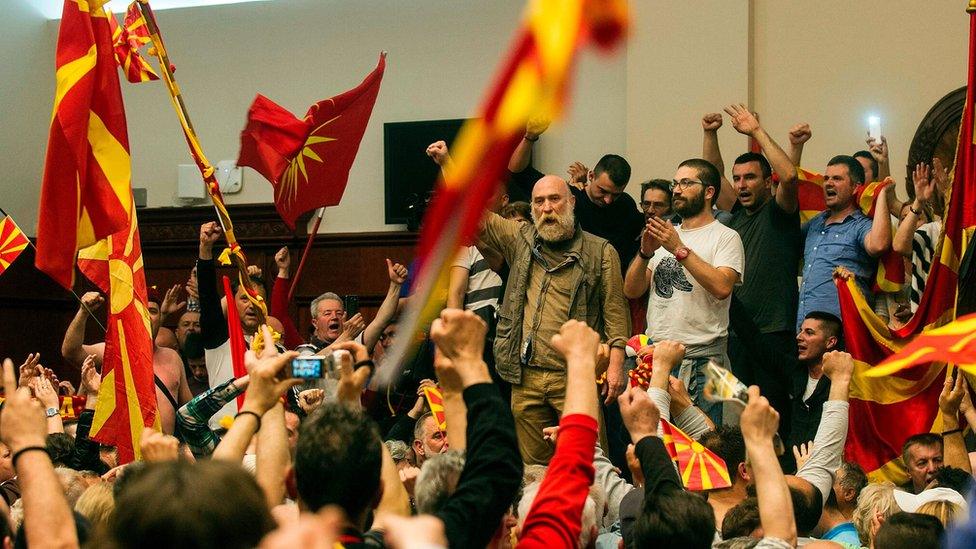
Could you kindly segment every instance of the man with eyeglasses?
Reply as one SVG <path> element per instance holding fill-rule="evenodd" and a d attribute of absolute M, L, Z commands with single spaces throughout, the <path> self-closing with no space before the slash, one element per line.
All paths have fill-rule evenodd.
<path fill-rule="evenodd" d="M 736 232 L 716 221 L 711 208 L 720 192 L 720 174 L 712 164 L 702 159 L 689 159 L 680 164 L 672 182 L 673 208 L 682 218 L 682 225 L 674 226 L 669 221 L 656 217 L 648 220 L 641 239 L 638 254 L 628 266 L 624 283 L 624 294 L 629 298 L 637 298 L 650 288 L 646 333 L 653 341 L 676 340 L 686 345 L 686 353 L 677 376 L 684 381 L 694 402 L 717 423 L 721 423 L 721 408 L 703 399 L 704 371 L 709 359 L 728 367 L 726 352 L 730 299 L 733 289 L 742 280 L 744 255 L 741 239 Z"/>
<path fill-rule="evenodd" d="M 645 223 L 652 217 L 659 217 L 665 219 L 671 219 L 672 215 L 672 198 L 671 183 L 664 179 L 652 179 L 641 184 L 641 199 L 640 206 L 645 218 Z"/>
<path fill-rule="evenodd" d="M 735 131 L 754 140 L 765 155 L 754 152 L 743 153 L 734 160 L 731 183 L 723 177 L 723 186 L 728 190 L 718 202 L 718 207 L 732 212 L 726 225 L 738 232 L 743 244 L 747 277 L 734 291 L 730 321 L 729 354 L 735 375 L 748 385 L 758 384 L 762 392 L 783 416 L 780 427 L 783 437 L 789 432 L 789 376 L 798 367 L 795 323 L 798 300 L 797 279 L 802 248 L 797 187 L 797 171 L 789 157 L 761 126 L 754 113 L 742 104 L 725 107 Z M 721 112 L 703 115 L 703 156 L 716 164 L 721 171 L 723 164 L 716 134 L 724 121 Z M 779 184 L 773 185 L 775 172 Z"/>
<path fill-rule="evenodd" d="M 618 253 L 623 269 L 636 253 L 638 246 L 637 240 L 643 227 L 644 221 L 635 201 L 625 190 L 631 176 L 631 167 L 623 157 L 615 154 L 605 154 L 591 171 L 577 161 L 569 167 L 570 190 L 575 200 L 574 215 L 583 230 L 609 241 Z M 534 146 L 548 125 L 539 126 L 530 121 L 523 138 L 510 159 L 509 169 L 512 173 L 512 183 L 531 193 L 534 184 L 545 175 L 530 165 Z"/>

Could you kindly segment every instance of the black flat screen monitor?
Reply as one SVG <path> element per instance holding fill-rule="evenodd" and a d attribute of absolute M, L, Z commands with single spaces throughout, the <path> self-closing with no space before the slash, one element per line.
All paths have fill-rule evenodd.
<path fill-rule="evenodd" d="M 408 205 L 425 196 L 433 190 L 439 174 L 439 168 L 426 154 L 427 147 L 435 141 L 444 140 L 450 147 L 465 119 L 438 120 L 384 123 L 385 198 L 385 223 L 390 224 L 398 224 L 407 223 L 409 218 Z"/>

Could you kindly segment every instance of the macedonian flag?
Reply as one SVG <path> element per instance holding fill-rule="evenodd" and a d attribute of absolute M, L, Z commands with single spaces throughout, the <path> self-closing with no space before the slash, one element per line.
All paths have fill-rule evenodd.
<path fill-rule="evenodd" d="M 65 0 L 56 51 L 57 83 L 39 207 L 36 266 L 66 288 L 73 286 L 75 255 L 78 250 L 128 227 L 131 210 L 129 147 L 123 103 L 115 60 L 108 14 L 103 7 L 105 0 Z"/>
<path fill-rule="evenodd" d="M 91 432 L 92 439 L 118 447 L 120 464 L 139 458 L 139 442 L 143 428 L 155 426 L 157 419 L 156 392 L 154 383 L 152 330 L 148 313 L 145 272 L 136 215 L 133 209 L 132 223 L 125 229 L 79 252 L 79 268 L 100 287 L 108 286 L 108 322 L 102 370 L 102 382 Z"/>
<path fill-rule="evenodd" d="M 938 399 L 946 374 L 944 359 L 955 360 L 958 356 L 916 355 L 917 360 L 901 361 L 891 357 L 900 352 L 913 354 L 940 337 L 944 348 L 959 325 L 935 331 L 955 319 L 962 256 L 972 239 L 976 223 L 976 96 L 976 12 L 971 11 L 967 95 L 962 117 L 953 178 L 947 197 L 947 207 L 942 233 L 918 309 L 908 323 L 898 330 L 891 330 L 871 311 L 853 280 L 842 273 L 835 276 L 841 307 L 847 349 L 855 359 L 856 370 L 852 382 L 850 398 L 850 429 L 846 450 L 846 458 L 861 464 L 873 480 L 888 479 L 899 482 L 907 478 L 900 457 L 901 446 L 910 435 L 939 430 Z M 961 333 L 956 335 L 956 344 L 966 342 Z M 892 360 L 885 367 L 876 367 L 887 359 Z"/>
<path fill-rule="evenodd" d="M 113 14 L 108 16 L 108 20 L 111 28 L 116 60 L 118 64 L 123 70 L 129 83 L 137 83 L 160 79 L 146 60 L 139 54 L 139 49 L 151 41 L 150 35 L 144 18 L 138 7 L 137 2 L 133 2 L 128 8 L 122 27 L 118 24 Z"/>
<path fill-rule="evenodd" d="M 723 459 L 690 437 L 674 425 L 662 418 L 661 423 L 663 441 L 671 458 L 675 463 L 684 486 L 687 490 L 698 491 L 726 488 L 731 487 L 731 480 L 727 465 Z"/>
<path fill-rule="evenodd" d="M 444 406 L 443 395 L 441 391 L 438 387 L 424 387 L 423 390 L 424 395 L 432 414 L 437 424 L 439 430 L 446 431 L 447 427 L 446 416 Z"/>
<path fill-rule="evenodd" d="M 312 105 L 302 121 L 263 95 L 258 95 L 249 110 L 247 124 L 241 135 L 241 147 L 237 165 L 252 167 L 270 181 L 274 189 L 275 206 L 289 228 L 294 228 L 296 219 L 303 213 L 320 207 L 337 205 L 343 195 L 351 168 L 375 103 L 385 69 L 385 53 L 380 56 L 377 66 L 356 88 Z"/>
<path fill-rule="evenodd" d="M 0 220 L 0 274 L 1 276 L 26 248 L 30 244 L 27 238 L 11 217 L 7 216 Z"/>

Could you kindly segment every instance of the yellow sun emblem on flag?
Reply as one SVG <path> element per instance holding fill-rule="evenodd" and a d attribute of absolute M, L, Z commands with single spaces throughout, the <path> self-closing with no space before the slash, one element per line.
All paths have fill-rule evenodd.
<path fill-rule="evenodd" d="M 286 196 L 289 203 L 293 202 L 297 197 L 299 184 L 308 182 L 308 173 L 305 159 L 307 158 L 314 162 L 323 163 L 321 156 L 314 150 L 313 146 L 337 140 L 337 138 L 318 135 L 321 130 L 342 116 L 338 115 L 313 129 L 300 151 L 290 162 L 281 179 L 280 186 L 280 196 Z"/>

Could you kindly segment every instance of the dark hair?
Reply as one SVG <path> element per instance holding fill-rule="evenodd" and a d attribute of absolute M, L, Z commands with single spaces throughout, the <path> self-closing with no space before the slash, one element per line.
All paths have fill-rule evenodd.
<path fill-rule="evenodd" d="M 764 180 L 772 177 L 772 169 L 767 159 L 762 154 L 754 152 L 748 152 L 742 154 L 735 159 L 734 164 L 735 165 L 745 164 L 751 162 L 755 162 L 759 163 Z"/>
<path fill-rule="evenodd" d="M 758 499 L 755 497 L 748 497 L 732 508 L 728 510 L 723 519 L 721 527 L 721 536 L 723 540 L 727 540 L 737 537 L 749 537 L 755 530 L 761 526 L 761 521 L 759 513 Z"/>
<path fill-rule="evenodd" d="M 832 350 L 840 350 L 844 348 L 843 339 L 843 329 L 841 319 L 835 315 L 831 313 L 823 311 L 810 311 L 803 319 L 810 319 L 819 321 L 823 326 L 828 336 L 837 338 L 837 346 Z"/>
<path fill-rule="evenodd" d="M 933 478 L 937 482 L 938 486 L 952 489 L 962 494 L 968 494 L 973 481 L 972 475 L 962 469 L 950 466 L 944 466 L 937 469 Z"/>
<path fill-rule="evenodd" d="M 203 358 L 205 355 L 205 349 L 203 343 L 202 334 L 198 332 L 190 332 L 186 334 L 182 350 L 184 358 L 189 359 L 194 359 Z"/>
<path fill-rule="evenodd" d="M 837 155 L 830 160 L 827 165 L 831 166 L 844 164 L 848 169 L 849 177 L 854 185 L 859 185 L 864 183 L 865 175 L 862 164 L 853 157 L 845 155 Z"/>
<path fill-rule="evenodd" d="M 940 547 L 940 539 L 944 531 L 944 525 L 934 516 L 915 513 L 899 512 L 891 515 L 882 523 L 875 537 L 873 546 L 886 549 L 936 549 Z"/>
<path fill-rule="evenodd" d="M 879 173 L 879 165 L 876 159 L 872 156 L 870 152 L 865 150 L 861 150 L 854 153 L 852 156 L 854 159 L 861 158 L 868 160 L 875 180 L 877 180 Z M 866 173 L 864 178 L 866 179 Z"/>
<path fill-rule="evenodd" d="M 738 426 L 730 425 L 720 425 L 715 430 L 707 432 L 700 438 L 699 442 L 724 460 L 731 476 L 735 478 L 738 466 L 746 460 L 746 449 L 742 433 Z"/>
<path fill-rule="evenodd" d="M 622 188 L 626 186 L 631 176 L 631 168 L 629 164 L 623 157 L 613 154 L 607 154 L 601 158 L 593 169 L 594 177 L 598 177 L 601 173 L 606 173 L 615 186 Z"/>
<path fill-rule="evenodd" d="M 516 202 L 511 202 L 503 207 L 500 211 L 501 218 L 509 219 L 518 216 L 520 216 L 527 220 L 531 220 L 531 206 L 528 202 L 522 201 L 514 201 Z"/>
<path fill-rule="evenodd" d="M 214 460 L 192 463 L 177 461 L 149 464 L 118 497 L 108 528 L 109 542 L 103 545 L 121 547 L 147 547 L 242 548 L 256 546 L 275 526 L 263 494 L 253 477 L 238 465 Z"/>
<path fill-rule="evenodd" d="M 718 170 L 713 164 L 706 160 L 698 158 L 694 158 L 683 161 L 679 164 L 679 168 L 688 166 L 695 169 L 704 186 L 708 186 L 714 188 L 714 193 L 711 204 L 714 205 L 720 195 L 721 187 L 721 176 Z"/>
<path fill-rule="evenodd" d="M 67 466 L 67 460 L 74 449 L 75 443 L 74 439 L 70 435 L 60 432 L 48 434 L 46 438 L 46 448 L 55 467 L 63 466 Z"/>
<path fill-rule="evenodd" d="M 642 183 L 641 182 L 640 193 L 640 200 L 643 201 L 646 191 L 650 189 L 655 189 L 664 192 L 667 197 L 668 202 L 670 203 L 672 198 L 672 191 L 670 182 L 664 179 L 653 179 Z"/>
<path fill-rule="evenodd" d="M 793 505 L 794 517 L 797 531 L 800 536 L 806 536 L 816 528 L 822 513 L 823 507 L 823 496 L 818 488 L 808 485 L 809 489 L 805 490 L 797 488 L 793 486 L 789 487 Z"/>
<path fill-rule="evenodd" d="M 382 442 L 375 423 L 362 412 L 337 403 L 322 405 L 304 421 L 300 427 L 294 466 L 296 484 L 299 495 L 306 506 L 314 512 L 327 505 L 333 504 L 340 506 L 351 520 L 356 521 L 373 503 L 380 488 L 380 475 L 382 455 Z"/>
<path fill-rule="evenodd" d="M 912 446 L 919 445 L 926 447 L 943 447 L 943 440 L 942 436 L 936 433 L 927 432 L 916 434 L 911 436 L 904 442 L 902 450 L 902 456 L 903 462 L 907 465 L 909 461 L 909 450 Z"/>
<path fill-rule="evenodd" d="M 711 507 L 701 496 L 679 489 L 672 489 L 663 493 L 645 497 L 640 515 L 633 526 L 633 547 L 665 547 L 670 546 L 694 549 L 709 549 L 714 538 L 715 530 L 715 516 Z"/>

